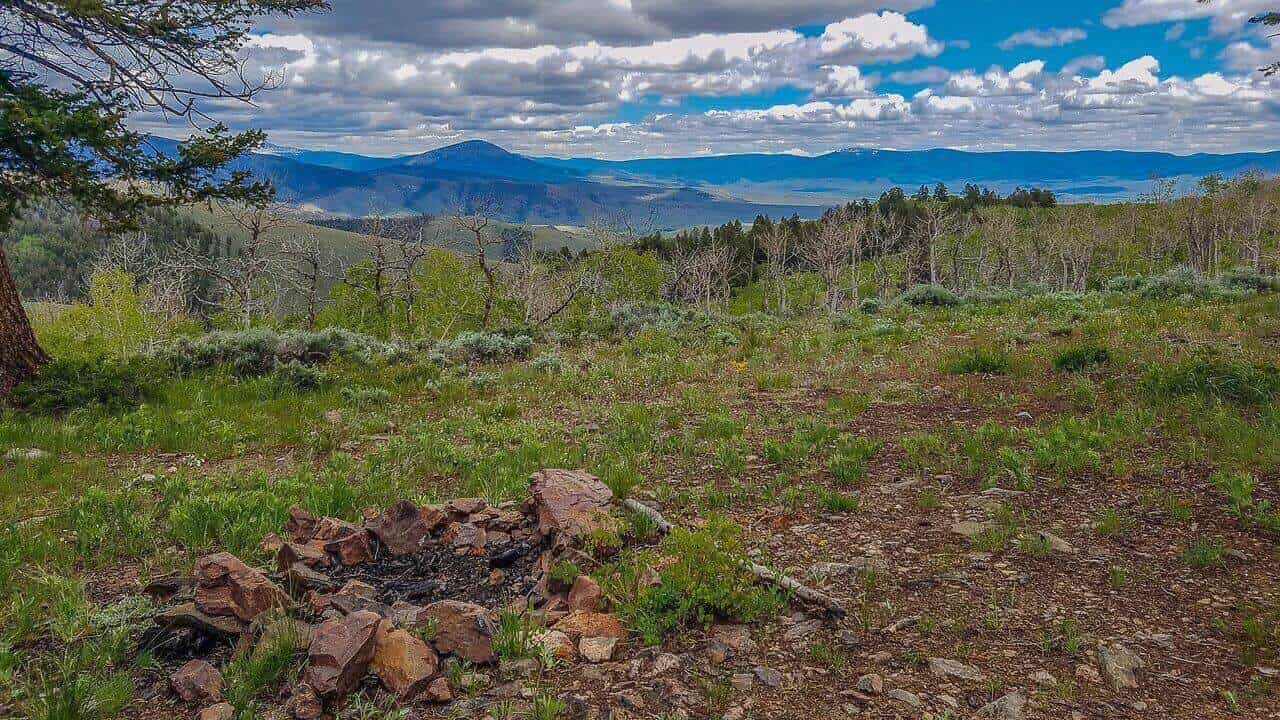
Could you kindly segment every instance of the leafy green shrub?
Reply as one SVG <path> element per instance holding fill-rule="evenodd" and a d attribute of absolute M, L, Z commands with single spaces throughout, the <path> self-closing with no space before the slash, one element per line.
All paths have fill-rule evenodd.
<path fill-rule="evenodd" d="M 553 353 L 544 353 L 536 358 L 530 363 L 530 367 L 535 370 L 548 373 L 557 374 L 563 372 L 565 364 L 563 359 L 557 354 Z"/>
<path fill-rule="evenodd" d="M 614 330 L 625 335 L 632 335 L 645 329 L 652 328 L 671 333 L 687 329 L 703 329 L 710 326 L 712 318 L 704 312 L 663 302 L 637 302 L 620 304 L 610 311 L 610 321 Z"/>
<path fill-rule="evenodd" d="M 1270 292 L 1280 292 L 1280 277 L 1263 275 L 1252 268 L 1242 267 L 1233 269 L 1221 275 L 1220 282 L 1224 287 L 1261 293 Z"/>
<path fill-rule="evenodd" d="M 949 290 L 939 285 L 922 284 L 911 287 L 898 296 L 896 302 L 913 306 L 923 306 L 946 307 L 955 306 L 961 304 L 961 298 Z"/>
<path fill-rule="evenodd" d="M 1181 267 L 1171 269 L 1159 275 L 1143 276 L 1122 276 L 1111 279 L 1106 286 L 1109 291 L 1135 294 L 1148 299 L 1172 299 L 1185 296 L 1203 299 L 1220 299 L 1227 300 L 1243 298 L 1250 294 L 1276 291 L 1280 289 L 1280 278 L 1262 275 L 1248 268 L 1238 268 L 1225 273 L 1217 281 L 1203 277 L 1190 268 Z"/>
<path fill-rule="evenodd" d="M 120 271 L 94 272 L 89 282 L 88 303 L 77 303 L 47 318 L 35 318 L 34 327 L 43 346 L 57 359 L 91 361 L 101 358 L 113 358 L 122 361 L 136 354 L 145 352 L 155 343 L 172 334 L 176 330 L 174 324 L 147 309 L 151 299 L 145 290 L 139 291 L 134 276 Z"/>
<path fill-rule="evenodd" d="M 1223 400 L 1243 405 L 1261 405 L 1280 397 L 1280 366 L 1260 364 L 1251 364 L 1241 360 L 1201 357 L 1187 360 L 1176 364 L 1155 366 L 1149 369 L 1142 382 L 1143 390 L 1152 398 L 1163 398 L 1195 395 Z"/>
<path fill-rule="evenodd" d="M 1097 343 L 1088 342 L 1066 348 L 1059 352 L 1055 358 L 1054 363 L 1055 370 L 1069 372 L 1077 372 L 1092 366 L 1108 363 L 1111 358 L 1109 349 Z"/>
<path fill-rule="evenodd" d="M 708 340 L 711 345 L 717 347 L 730 347 L 738 345 L 740 341 L 739 337 L 731 330 L 721 327 L 713 330 L 708 337 Z"/>
<path fill-rule="evenodd" d="M 156 355 L 182 373 L 228 365 L 237 377 L 256 377 L 272 373 L 278 366 L 292 362 L 308 366 L 322 365 L 340 357 L 366 363 L 374 354 L 385 352 L 386 347 L 374 338 L 339 328 L 329 328 L 315 332 L 293 331 L 280 334 L 268 328 L 252 328 L 238 331 L 218 331 L 191 338 L 180 338 Z"/>
<path fill-rule="evenodd" d="M 318 368 L 307 366 L 295 360 L 291 360 L 277 366 L 273 374 L 276 385 L 282 390 L 313 390 L 323 385 L 326 379 L 324 372 Z"/>
<path fill-rule="evenodd" d="M 943 364 L 943 371 L 952 374 L 980 373 L 1001 374 L 1008 372 L 1011 367 L 1011 360 L 1008 352 L 1002 348 L 996 348 L 980 346 L 976 346 L 951 353 Z"/>
<path fill-rule="evenodd" d="M 16 387 L 13 392 L 13 399 L 16 404 L 33 412 L 47 414 L 61 414 L 72 410 L 94 406 L 113 413 L 134 409 L 152 396 L 165 377 L 155 362 L 137 358 L 125 361 L 101 359 L 90 361 L 55 360 L 42 368 L 37 377 Z"/>
<path fill-rule="evenodd" d="M 340 395 L 346 403 L 358 408 L 368 408 L 382 405 L 390 400 L 391 394 L 388 390 L 382 388 L 361 386 L 350 386 L 342 388 Z"/>
<path fill-rule="evenodd" d="M 602 569 L 603 584 L 610 596 L 618 599 L 618 611 L 626 624 L 641 635 L 648 644 L 657 644 L 666 636 L 686 628 L 706 625 L 718 620 L 751 622 L 776 613 L 783 605 L 783 600 L 777 591 L 757 585 L 754 576 L 746 570 L 740 528 L 721 518 L 711 518 L 702 529 L 675 528 L 663 540 L 656 553 L 646 552 Z M 659 567 L 660 584 L 651 587 L 638 580 L 645 567 Z M 657 557 L 665 558 L 664 563 L 657 563 Z"/>
<path fill-rule="evenodd" d="M 469 331 L 460 334 L 454 339 L 437 343 L 433 355 L 437 362 L 444 364 L 462 364 L 476 362 L 502 362 L 526 357 L 533 345 L 531 336 L 520 334 L 509 334 L 481 331 Z"/>

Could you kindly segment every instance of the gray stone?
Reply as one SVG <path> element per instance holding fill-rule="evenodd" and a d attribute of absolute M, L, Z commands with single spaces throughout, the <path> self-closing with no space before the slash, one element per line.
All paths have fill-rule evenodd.
<path fill-rule="evenodd" d="M 906 704 L 914 708 L 918 708 L 922 706 L 922 700 L 916 694 L 900 689 L 894 689 L 887 692 L 887 697 Z"/>
<path fill-rule="evenodd" d="M 757 666 L 754 670 L 754 674 L 759 681 L 766 686 L 771 688 L 775 688 L 781 685 L 783 677 L 781 672 L 776 669 L 763 666 Z"/>
<path fill-rule="evenodd" d="M 994 720 L 1022 720 L 1025 715 L 1026 698 L 1018 691 L 1013 691 L 981 708 L 977 712 L 978 717 L 990 718 Z"/>
<path fill-rule="evenodd" d="M 951 528 L 952 533 L 968 538 L 972 538 L 987 530 L 991 527 L 990 523 L 968 520 L 954 523 Z"/>
<path fill-rule="evenodd" d="M 611 660 L 618 642 L 618 638 L 608 637 L 583 637 L 579 643 L 579 651 L 583 658 L 589 662 L 600 663 Z"/>
<path fill-rule="evenodd" d="M 954 660 L 934 657 L 928 660 L 930 670 L 936 675 L 943 677 L 954 677 L 974 681 L 980 681 L 986 678 L 985 674 L 975 667 Z"/>
<path fill-rule="evenodd" d="M 1097 650 L 1098 661 L 1102 674 L 1115 690 L 1138 688 L 1137 672 L 1145 665 L 1141 658 L 1124 646 L 1118 643 L 1109 644 L 1099 643 Z"/>

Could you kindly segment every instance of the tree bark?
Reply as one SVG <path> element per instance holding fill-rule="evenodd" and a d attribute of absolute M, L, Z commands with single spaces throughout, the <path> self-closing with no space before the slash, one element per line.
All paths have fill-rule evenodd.
<path fill-rule="evenodd" d="M 51 360 L 46 352 L 39 346 L 13 280 L 3 243 L 0 241 L 0 399 L 4 398 L 15 386 L 34 377 L 40 368 Z"/>

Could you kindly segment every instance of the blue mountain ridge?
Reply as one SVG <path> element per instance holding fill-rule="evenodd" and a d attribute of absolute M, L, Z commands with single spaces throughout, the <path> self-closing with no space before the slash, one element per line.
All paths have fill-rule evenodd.
<path fill-rule="evenodd" d="M 343 216 L 377 212 L 448 212 L 467 198 L 496 197 L 504 220 L 551 224 L 581 224 L 620 214 L 652 216 L 665 228 L 753 219 L 757 214 L 816 216 L 835 201 L 876 194 L 893 184 L 910 189 L 943 181 L 956 190 L 967 181 L 1007 191 L 1016 186 L 1044 186 L 1091 200 L 1128 193 L 1152 177 L 1194 178 L 1213 173 L 1231 175 L 1248 170 L 1280 173 L 1280 152 L 1177 155 L 1166 153 L 1101 150 L 1054 152 L 1026 151 L 975 152 L 945 149 L 899 151 L 856 148 L 814 156 L 754 153 L 698 157 L 608 160 L 524 156 L 485 141 L 471 140 L 421 153 L 388 158 L 277 147 L 243 157 L 234 164 L 275 182 L 281 200 Z M 177 142 L 153 136 L 152 143 L 158 152 L 173 152 Z M 743 190 L 757 193 L 757 199 L 740 199 Z"/>

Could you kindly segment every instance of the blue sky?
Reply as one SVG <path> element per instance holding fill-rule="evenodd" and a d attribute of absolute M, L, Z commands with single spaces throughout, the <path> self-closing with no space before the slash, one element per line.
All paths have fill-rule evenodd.
<path fill-rule="evenodd" d="M 336 0 L 330 13 L 291 19 L 257 28 L 247 54 L 255 71 L 275 74 L 284 82 L 253 108 L 227 106 L 224 114 L 236 126 L 264 127 L 279 145 L 390 155 L 419 151 L 466 139 L 483 138 L 529 153 L 620 158 L 752 151 L 818 153 L 849 146 L 896 148 L 947 147 L 982 150 L 1110 148 L 1216 152 L 1275 149 L 1280 143 L 1280 79 L 1266 77 L 1255 68 L 1280 56 L 1280 44 L 1247 18 L 1272 6 L 1267 0 L 1087 0 L 1055 4 L 984 0 L 703 0 L 491 0 L 485 4 L 440 0 Z M 150 117 L 138 123 L 163 131 Z"/>

